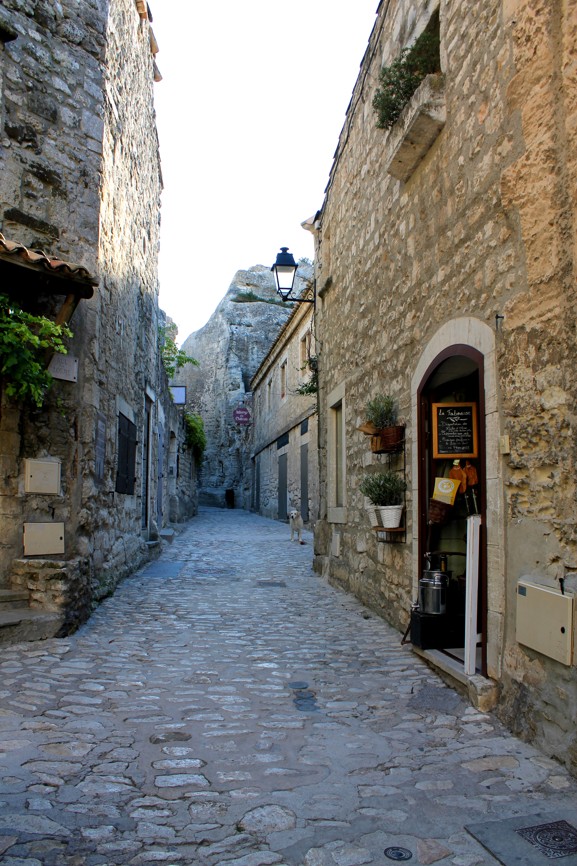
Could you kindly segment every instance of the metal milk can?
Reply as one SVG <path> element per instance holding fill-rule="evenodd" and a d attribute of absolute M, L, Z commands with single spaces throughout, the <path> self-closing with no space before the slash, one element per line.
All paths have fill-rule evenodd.
<path fill-rule="evenodd" d="M 449 576 L 448 572 L 437 570 L 424 570 L 421 578 L 419 582 L 419 606 L 422 613 L 436 615 L 442 615 L 446 613 L 447 595 L 448 580 Z"/>

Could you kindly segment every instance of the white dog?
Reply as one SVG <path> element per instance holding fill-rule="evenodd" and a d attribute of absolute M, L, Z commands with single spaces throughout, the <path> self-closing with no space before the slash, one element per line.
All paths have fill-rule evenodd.
<path fill-rule="evenodd" d="M 295 540 L 295 532 L 296 534 L 296 540 L 301 544 L 305 543 L 301 537 L 303 526 L 304 526 L 302 517 L 299 511 L 295 509 L 289 510 L 289 520 L 291 532 L 290 541 Z"/>

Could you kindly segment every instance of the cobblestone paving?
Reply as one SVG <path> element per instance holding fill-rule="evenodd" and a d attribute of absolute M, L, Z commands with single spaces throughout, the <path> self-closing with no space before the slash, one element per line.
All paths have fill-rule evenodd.
<path fill-rule="evenodd" d="M 312 536 L 306 532 L 304 546 L 289 542 L 289 527 L 243 512 L 206 509 L 156 561 L 123 583 L 74 636 L 2 649 L 0 657 L 0 862 L 5 866 L 138 866 L 145 864 L 216 866 L 355 866 L 390 863 L 404 849 L 417 864 L 494 864 L 498 862 L 464 829 L 467 823 L 546 813 L 554 821 L 558 810 L 577 805 L 577 784 L 556 763 L 506 733 L 492 716 L 477 712 L 441 682 L 380 618 L 311 572 Z"/>

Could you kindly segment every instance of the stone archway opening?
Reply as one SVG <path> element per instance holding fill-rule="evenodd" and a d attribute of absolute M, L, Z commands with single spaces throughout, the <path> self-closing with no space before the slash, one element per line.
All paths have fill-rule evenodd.
<path fill-rule="evenodd" d="M 480 419 L 485 417 L 484 394 L 484 367 L 482 354 L 469 346 L 455 345 L 445 349 L 435 358 L 424 373 L 417 392 L 418 416 L 417 450 L 418 454 L 417 499 L 418 514 L 419 610 L 413 614 L 413 643 L 422 648 L 438 650 L 465 666 L 468 674 L 487 673 L 487 591 L 485 546 L 486 482 L 485 435 Z"/>
<path fill-rule="evenodd" d="M 423 437 L 421 394 L 437 368 L 451 357 L 460 356 L 473 359 L 480 370 L 478 386 L 479 395 L 478 430 L 485 454 L 483 519 L 481 548 L 484 559 L 482 567 L 485 583 L 483 603 L 484 629 L 483 657 L 481 666 L 484 676 L 471 676 L 465 673 L 463 664 L 450 658 L 440 650 L 421 651 L 433 665 L 464 685 L 475 704 L 488 708 L 498 699 L 494 681 L 500 681 L 503 661 L 505 623 L 505 534 L 502 465 L 499 449 L 500 423 L 495 329 L 475 317 L 458 317 L 443 324 L 431 337 L 416 362 L 411 381 L 411 410 L 412 428 L 415 432 L 411 457 L 413 546 L 413 597 L 417 598 L 420 578 L 423 570 L 422 551 L 420 544 L 423 504 L 419 462 L 423 455 L 419 439 Z"/>

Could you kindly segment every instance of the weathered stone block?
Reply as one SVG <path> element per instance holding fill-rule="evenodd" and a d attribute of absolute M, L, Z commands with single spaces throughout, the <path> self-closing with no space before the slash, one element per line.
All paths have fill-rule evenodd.
<path fill-rule="evenodd" d="M 427 153 L 445 125 L 446 117 L 444 82 L 444 75 L 429 75 L 423 80 L 391 131 L 387 139 L 385 163 L 388 173 L 397 179 L 406 182 Z"/>

